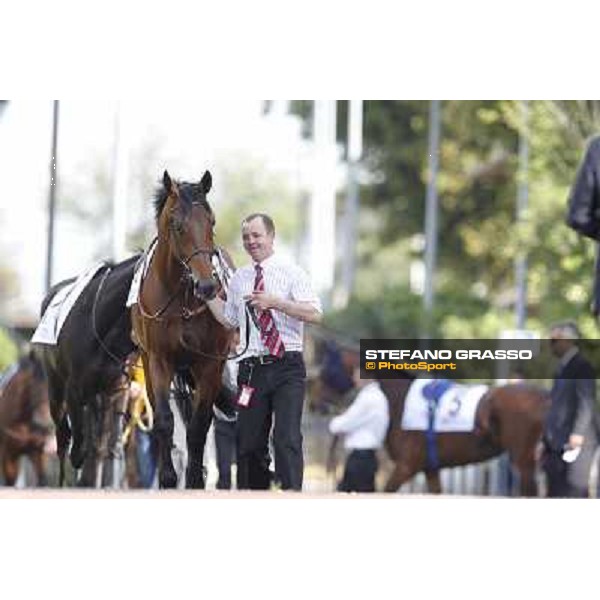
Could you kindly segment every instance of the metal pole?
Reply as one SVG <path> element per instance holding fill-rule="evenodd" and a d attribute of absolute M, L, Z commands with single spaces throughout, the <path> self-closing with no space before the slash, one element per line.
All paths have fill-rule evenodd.
<path fill-rule="evenodd" d="M 123 103 L 119 102 L 116 107 L 115 122 L 115 134 L 113 164 L 113 220 L 112 243 L 112 258 L 116 261 L 124 260 L 126 253 L 126 217 L 129 150 L 128 146 L 127 125 L 125 121 Z"/>
<path fill-rule="evenodd" d="M 357 224 L 358 219 L 359 203 L 358 165 L 362 155 L 363 127 L 363 100 L 350 100 L 348 112 L 348 183 L 345 212 L 344 243 L 344 250 L 342 258 L 342 279 L 340 293 L 336 303 L 338 308 L 346 307 L 353 290 L 355 277 Z"/>
<path fill-rule="evenodd" d="M 522 121 L 522 128 L 519 135 L 518 176 L 516 218 L 517 224 L 522 223 L 525 218 L 528 202 L 528 156 L 529 152 L 528 139 L 528 108 L 527 101 L 521 101 L 520 105 Z M 525 325 L 527 308 L 527 258 L 526 253 L 521 251 L 517 255 L 515 259 L 515 275 L 516 297 L 515 309 L 516 313 L 516 325 L 518 329 L 524 329 Z"/>
<path fill-rule="evenodd" d="M 310 236 L 309 265 L 314 290 L 321 295 L 325 305 L 330 305 L 334 277 L 335 257 L 335 199 L 336 133 L 336 100 L 315 100 L 314 105 L 314 125 L 315 171 L 309 218 Z"/>
<path fill-rule="evenodd" d="M 57 159 L 58 126 L 59 122 L 59 101 L 54 99 L 53 108 L 53 118 L 52 141 L 50 168 L 50 183 L 48 201 L 48 221 L 47 244 L 46 279 L 46 293 L 50 289 L 52 280 L 55 218 L 56 205 Z"/>
<path fill-rule="evenodd" d="M 437 178 L 439 167 L 439 147 L 441 123 L 440 115 L 441 109 L 439 100 L 432 100 L 430 104 L 429 119 L 429 142 L 428 146 L 429 160 L 429 172 L 426 196 L 425 231 L 425 269 L 424 302 L 425 320 L 424 337 L 429 337 L 431 332 L 431 322 L 435 296 L 434 283 L 437 253 L 437 227 L 438 207 Z"/>

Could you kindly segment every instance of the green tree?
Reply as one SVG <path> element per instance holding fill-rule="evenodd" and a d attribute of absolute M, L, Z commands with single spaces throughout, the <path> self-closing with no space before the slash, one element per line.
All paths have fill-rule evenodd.
<path fill-rule="evenodd" d="M 495 337 L 501 328 L 514 328 L 514 258 L 523 251 L 528 257 L 528 326 L 544 331 L 550 321 L 568 316 L 577 318 L 590 336 L 595 328 L 587 310 L 590 299 L 594 244 L 579 237 L 565 226 L 566 198 L 587 138 L 598 130 L 600 109 L 597 102 L 529 102 L 529 124 L 525 131 L 518 101 L 448 101 L 442 103 L 443 117 L 438 184 L 439 200 L 439 231 L 435 321 L 438 333 L 450 337 Z M 408 289 L 410 263 L 420 257 L 412 247 L 412 238 L 423 231 L 427 164 L 428 102 L 409 101 L 387 102 L 365 103 L 365 136 L 358 249 L 359 267 L 353 303 L 346 312 L 357 320 L 356 311 L 364 310 L 364 322 L 371 323 L 367 306 L 385 306 L 387 296 L 397 296 L 415 312 L 394 308 L 403 325 L 397 329 L 409 331 L 422 321 L 419 298 L 413 298 Z M 518 175 L 518 134 L 527 135 L 530 147 L 529 206 L 525 221 L 517 226 L 515 216 Z M 397 322 L 389 315 L 389 324 Z"/>
<path fill-rule="evenodd" d="M 18 358 L 18 348 L 14 341 L 9 335 L 4 328 L 0 327 L 0 372 L 4 371 L 4 370 Z"/>

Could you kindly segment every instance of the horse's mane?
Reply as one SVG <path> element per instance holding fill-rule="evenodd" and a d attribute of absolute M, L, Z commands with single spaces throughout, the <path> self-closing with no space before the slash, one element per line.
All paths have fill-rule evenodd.
<path fill-rule="evenodd" d="M 199 204 L 205 208 L 212 215 L 212 210 L 203 191 L 200 183 L 192 183 L 175 180 L 174 181 L 178 188 L 180 198 L 187 204 L 191 206 L 192 203 Z M 157 222 L 168 199 L 169 193 L 162 184 L 156 190 L 154 196 L 155 217 Z"/>

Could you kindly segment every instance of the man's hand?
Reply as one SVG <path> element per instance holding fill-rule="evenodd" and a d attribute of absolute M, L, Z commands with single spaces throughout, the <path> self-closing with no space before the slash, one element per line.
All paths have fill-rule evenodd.
<path fill-rule="evenodd" d="M 308 302 L 303 302 L 287 300 L 265 292 L 254 292 L 250 295 L 244 296 L 244 299 L 249 302 L 252 307 L 262 310 L 273 309 L 280 311 L 287 315 L 303 321 L 314 323 L 320 322 L 322 317 L 321 313 Z"/>
<path fill-rule="evenodd" d="M 274 295 L 263 292 L 253 292 L 252 294 L 244 297 L 244 299 L 249 301 L 250 305 L 255 308 L 262 310 L 266 310 L 272 308 L 279 309 L 279 305 L 280 299 Z"/>

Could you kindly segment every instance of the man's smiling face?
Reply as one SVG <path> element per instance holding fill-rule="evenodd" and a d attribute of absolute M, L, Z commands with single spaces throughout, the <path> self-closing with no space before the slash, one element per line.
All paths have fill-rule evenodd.
<path fill-rule="evenodd" d="M 244 248 L 254 262 L 260 263 L 274 253 L 273 249 L 274 233 L 269 233 L 261 217 L 256 217 L 242 224 L 242 239 Z"/>

